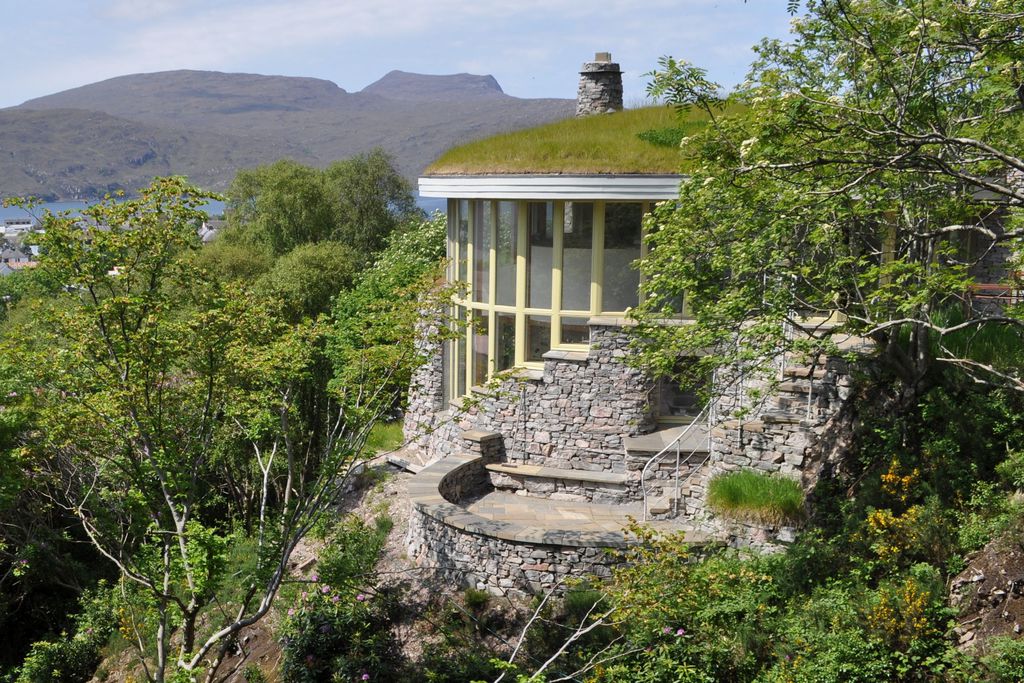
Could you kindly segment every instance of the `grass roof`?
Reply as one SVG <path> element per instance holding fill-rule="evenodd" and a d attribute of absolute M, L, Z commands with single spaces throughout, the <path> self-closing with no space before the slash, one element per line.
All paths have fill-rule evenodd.
<path fill-rule="evenodd" d="M 680 139 L 705 125 L 705 115 L 695 109 L 681 116 L 670 106 L 654 106 L 607 114 L 569 119 L 529 129 L 501 134 L 450 149 L 425 170 L 426 175 L 462 175 L 515 173 L 558 174 L 668 174 L 681 172 L 683 163 L 678 147 Z"/>

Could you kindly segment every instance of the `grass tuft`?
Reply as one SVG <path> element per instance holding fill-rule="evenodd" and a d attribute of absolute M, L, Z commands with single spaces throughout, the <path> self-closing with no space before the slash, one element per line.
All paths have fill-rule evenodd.
<path fill-rule="evenodd" d="M 425 171 L 427 175 L 489 174 L 497 173 L 670 174 L 683 172 L 685 164 L 678 148 L 678 140 L 706 125 L 703 112 L 694 109 L 680 117 L 672 107 L 661 105 L 566 120 L 520 131 L 501 134 L 454 148 L 444 154 Z"/>
<path fill-rule="evenodd" d="M 799 482 L 781 476 L 764 474 L 750 470 L 742 470 L 716 476 L 710 481 L 708 491 L 708 503 L 712 509 L 724 516 L 740 519 L 752 520 L 770 524 L 779 524 L 798 521 L 803 516 L 803 492 Z"/>
<path fill-rule="evenodd" d="M 367 454 L 374 454 L 393 451 L 400 447 L 403 442 L 403 423 L 400 419 L 392 422 L 378 422 L 371 429 L 366 441 L 364 449 Z"/>

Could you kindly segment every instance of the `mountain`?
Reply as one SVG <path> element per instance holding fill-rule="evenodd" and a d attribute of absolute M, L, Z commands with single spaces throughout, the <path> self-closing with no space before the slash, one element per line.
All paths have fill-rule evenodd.
<path fill-rule="evenodd" d="M 32 193 L 49 199 L 89 198 L 114 189 L 135 189 L 155 175 L 177 172 L 210 189 L 221 190 L 228 186 L 236 170 L 286 157 L 319 166 L 380 146 L 392 154 L 402 172 L 412 178 L 448 147 L 499 132 L 536 125 L 572 115 L 574 102 L 567 99 L 522 99 L 506 95 L 492 75 L 426 75 L 394 71 L 354 94 L 322 79 L 180 70 L 123 76 L 30 100 L 19 106 L 0 110 L 0 196 Z"/>
<path fill-rule="evenodd" d="M 494 77 L 489 75 L 480 76 L 465 73 L 450 75 L 424 75 L 394 70 L 361 91 L 365 94 L 373 94 L 388 98 L 403 100 L 423 100 L 480 97 L 491 97 L 505 94 Z"/>

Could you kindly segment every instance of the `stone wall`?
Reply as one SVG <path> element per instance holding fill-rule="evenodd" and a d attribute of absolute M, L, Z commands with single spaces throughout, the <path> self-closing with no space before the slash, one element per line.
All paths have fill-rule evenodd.
<path fill-rule="evenodd" d="M 738 546 L 750 545 L 756 547 L 770 543 L 771 529 L 754 524 L 728 526 L 725 522 L 712 518 L 706 507 L 707 484 L 712 478 L 726 472 L 750 469 L 769 474 L 776 474 L 802 480 L 803 470 L 812 449 L 826 431 L 829 419 L 838 413 L 843 404 L 852 394 L 853 382 L 847 362 L 837 358 L 826 358 L 820 365 L 802 366 L 783 370 L 786 379 L 779 383 L 771 399 L 756 407 L 746 418 L 721 420 L 711 429 L 711 452 L 706 464 L 688 481 L 680 502 L 684 514 L 707 523 L 709 527 L 728 534 L 735 539 L 729 543 Z M 739 529 L 729 533 L 729 528 Z"/>
<path fill-rule="evenodd" d="M 424 362 L 414 372 L 411 378 L 406 409 L 404 414 L 403 431 L 404 440 L 412 450 L 417 450 L 421 445 L 437 429 L 444 407 L 444 360 L 438 327 L 440 316 L 435 316 L 431 310 L 423 310 L 416 325 L 415 351 Z"/>
<path fill-rule="evenodd" d="M 464 531 L 422 512 L 414 512 L 409 529 L 408 552 L 417 564 L 430 567 L 447 583 L 485 590 L 494 595 L 528 595 L 566 588 L 560 583 L 570 576 L 594 575 L 600 577 L 610 576 L 611 569 L 619 559 L 600 547 L 579 547 L 522 543 Z"/>
<path fill-rule="evenodd" d="M 609 53 L 598 53 L 594 61 L 584 63 L 581 70 L 577 99 L 576 116 L 584 116 L 612 111 L 621 111 L 623 107 L 623 91 L 621 70 L 619 64 L 610 61 L 611 57 Z"/>
<path fill-rule="evenodd" d="M 624 472 L 631 468 L 624 455 L 623 437 L 649 431 L 655 426 L 648 402 L 653 383 L 645 373 L 626 364 L 629 336 L 619 327 L 595 325 L 591 327 L 591 344 L 588 352 L 552 351 L 545 355 L 543 372 L 533 376 L 522 374 L 504 380 L 438 413 L 430 410 L 437 403 L 429 392 L 442 381 L 440 360 L 421 368 L 411 390 L 405 428 L 407 437 L 417 437 L 415 442 L 428 462 L 460 450 L 459 435 L 467 429 L 501 433 L 506 461 L 569 469 Z"/>

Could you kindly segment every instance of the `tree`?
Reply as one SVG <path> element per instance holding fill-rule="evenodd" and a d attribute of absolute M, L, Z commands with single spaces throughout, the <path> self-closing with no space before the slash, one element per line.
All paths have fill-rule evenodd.
<path fill-rule="evenodd" d="M 379 148 L 369 153 L 336 162 L 323 171 L 285 160 L 238 173 L 229 190 L 229 239 L 262 245 L 276 255 L 287 253 L 299 245 L 324 241 L 339 241 L 360 254 L 363 264 L 369 263 L 374 253 L 384 246 L 388 235 L 405 222 L 422 217 L 408 183 L 395 168 L 390 157 Z"/>
<path fill-rule="evenodd" d="M 64 290 L 36 307 L 34 335 L 9 332 L 3 349 L 12 366 L 30 374 L 36 405 L 33 441 L 41 466 L 56 482 L 54 501 L 76 516 L 93 546 L 121 572 L 120 630 L 135 645 L 148 678 L 161 682 L 174 672 L 193 677 L 205 669 L 207 680 L 215 679 L 221 662 L 241 631 L 267 614 L 285 577 L 291 553 L 309 529 L 335 500 L 376 414 L 348 398 L 346 407 L 327 394 L 324 374 L 309 371 L 322 363 L 325 330 L 315 323 L 289 324 L 277 309 L 235 283 L 224 283 L 197 266 L 189 251 L 199 246 L 196 234 L 204 194 L 177 178 L 158 179 L 136 200 L 103 203 L 84 211 L 82 220 L 67 216 L 47 217 L 41 266 Z M 238 532 L 223 510 L 232 490 L 247 490 L 255 496 L 250 534 Z M 226 601 L 220 590 L 227 575 L 240 571 L 244 595 Z M 228 554 L 244 552 L 256 560 L 246 569 L 228 566 Z M 315 394 L 315 406 L 299 402 Z"/>
<path fill-rule="evenodd" d="M 398 227 L 409 220 L 423 218 L 423 213 L 417 209 L 409 182 L 396 170 L 392 158 L 380 148 L 333 164 L 324 171 L 327 188 L 335 213 L 336 228 L 332 237 L 345 243 L 363 255 L 366 260 L 385 245 L 388 236 Z"/>
<path fill-rule="evenodd" d="M 278 259 L 271 270 L 263 276 L 256 286 L 261 293 L 280 299 L 289 315 L 295 322 L 305 317 L 314 318 L 318 315 L 329 311 L 334 297 L 351 285 L 361 259 L 351 248 L 342 242 L 326 241 L 317 243 L 301 245 Z"/>
<path fill-rule="evenodd" d="M 332 208 L 327 195 L 322 172 L 290 160 L 280 160 L 272 164 L 238 171 L 227 193 L 230 208 L 227 214 L 230 238 L 262 246 L 275 255 L 286 253 L 299 244 L 330 239 L 335 227 Z"/>
<path fill-rule="evenodd" d="M 811 0 L 806 16 L 794 19 L 791 41 L 764 40 L 746 83 L 733 96 L 746 107 L 741 113 L 725 116 L 701 70 L 671 59 L 663 59 L 649 90 L 680 107 L 699 106 L 708 114 L 708 128 L 683 142 L 693 170 L 682 184 L 679 202 L 661 206 L 650 226 L 652 250 L 644 262 L 646 301 L 638 310 L 642 334 L 653 340 L 644 357 L 655 366 L 668 370 L 678 356 L 713 349 L 701 362 L 702 370 L 738 362 L 764 368 L 783 350 L 836 351 L 836 341 L 850 334 L 871 340 L 880 360 L 900 379 L 909 399 L 927 387 L 936 364 L 960 367 L 978 380 L 1021 387 L 1021 306 L 981 307 L 971 300 L 972 286 L 987 279 L 1018 288 L 1024 182 L 1024 11 L 1012 0 Z M 664 328 L 657 324 L 683 295 L 696 324 Z M 1002 273 L 984 274 L 997 256 L 1008 258 Z M 807 320 L 827 318 L 829 325 L 808 326 Z"/>

